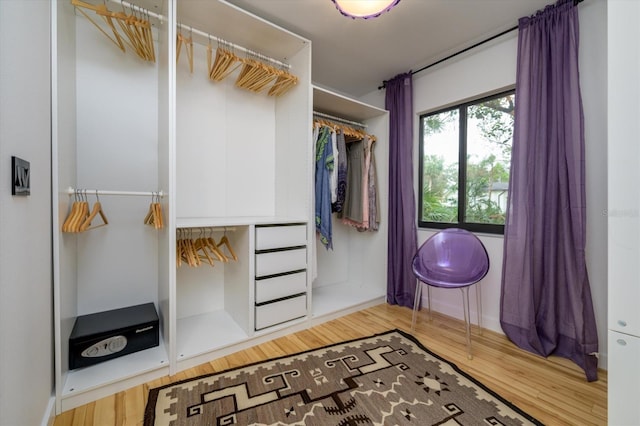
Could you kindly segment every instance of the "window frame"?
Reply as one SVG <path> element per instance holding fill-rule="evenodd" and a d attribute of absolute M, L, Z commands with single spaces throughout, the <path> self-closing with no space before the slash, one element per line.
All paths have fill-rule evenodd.
<path fill-rule="evenodd" d="M 418 204 L 417 212 L 418 218 L 418 227 L 422 229 L 436 229 L 459 228 L 474 232 L 504 235 L 504 224 L 489 224 L 465 222 L 464 215 L 466 207 L 467 155 L 467 107 L 509 95 L 515 95 L 515 87 L 494 93 L 490 95 L 478 97 L 461 103 L 448 106 L 419 115 L 419 151 Z M 458 147 L 459 151 L 458 166 L 458 207 L 456 223 L 422 221 L 423 199 L 424 158 L 424 131 L 423 118 L 450 111 L 458 111 L 459 121 Z"/>

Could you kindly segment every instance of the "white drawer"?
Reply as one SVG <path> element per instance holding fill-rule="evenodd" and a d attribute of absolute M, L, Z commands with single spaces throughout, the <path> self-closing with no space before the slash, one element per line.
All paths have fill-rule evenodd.
<path fill-rule="evenodd" d="M 299 272 L 299 273 L 284 275 L 266 279 L 255 281 L 256 303 L 261 303 L 305 292 L 306 290 L 306 272 Z"/>
<path fill-rule="evenodd" d="M 255 276 L 258 277 L 305 269 L 306 269 L 306 248 L 302 248 L 300 249 L 286 250 L 282 251 L 256 254 Z"/>
<path fill-rule="evenodd" d="M 307 240 L 306 229 L 306 225 L 292 225 L 288 226 L 280 226 L 256 227 L 256 250 L 264 250 L 289 247 L 306 245 Z"/>
<path fill-rule="evenodd" d="M 306 307 L 306 295 L 302 295 L 300 296 L 271 303 L 255 307 L 255 328 L 258 330 L 274 325 L 305 316 L 307 312 Z"/>

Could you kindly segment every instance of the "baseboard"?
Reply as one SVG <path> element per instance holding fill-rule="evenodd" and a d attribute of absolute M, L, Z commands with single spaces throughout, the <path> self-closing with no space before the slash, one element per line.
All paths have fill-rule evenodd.
<path fill-rule="evenodd" d="M 47 407 L 43 415 L 41 422 L 41 426 L 53 426 L 55 419 L 55 395 L 52 395 L 49 400 Z"/>
<path fill-rule="evenodd" d="M 464 320 L 464 315 L 462 309 L 461 303 L 456 305 L 442 302 L 434 298 L 431 305 L 431 309 L 436 312 L 452 317 L 456 318 L 462 321 Z M 482 327 L 500 334 L 505 335 L 504 331 L 502 330 L 499 318 L 491 317 L 492 316 L 482 315 Z M 608 369 L 608 359 L 607 352 L 602 351 L 602 347 L 598 359 L 598 368 L 605 371 Z M 477 312 L 472 309 L 470 314 L 472 323 L 475 324 L 477 320 Z M 422 308 L 426 309 L 428 301 L 423 291 Z"/>
<path fill-rule="evenodd" d="M 448 316 L 456 318 L 462 321 L 464 320 L 464 316 L 461 303 L 455 304 L 451 304 L 440 301 L 434 298 L 431 304 L 431 308 L 433 311 L 441 313 Z M 481 319 L 482 321 L 482 327 L 500 334 L 505 335 L 501 327 L 499 318 L 497 318 L 483 314 Z M 477 320 L 477 310 L 471 309 L 470 315 L 472 324 L 476 324 Z M 426 296 L 423 291 L 422 304 L 422 308 L 426 309 L 428 305 L 428 301 Z"/>

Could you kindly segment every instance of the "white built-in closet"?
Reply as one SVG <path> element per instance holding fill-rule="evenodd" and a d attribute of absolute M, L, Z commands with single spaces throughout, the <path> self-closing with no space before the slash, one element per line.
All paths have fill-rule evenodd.
<path fill-rule="evenodd" d="M 149 11 L 154 34 L 156 62 L 143 61 L 130 51 L 122 52 L 66 0 L 59 0 L 53 18 L 53 163 L 54 257 L 56 408 L 57 413 L 163 375 L 174 374 L 191 366 L 384 300 L 386 284 L 388 121 L 387 112 L 311 84 L 311 42 L 222 1 L 137 0 L 133 3 Z M 338 223 L 334 224 L 334 251 L 316 245 L 313 217 L 314 157 L 312 142 L 312 115 L 315 110 L 363 123 L 377 139 L 375 150 L 381 211 L 380 231 L 362 233 Z M 160 346 L 80 369 L 68 370 L 68 339 L 77 316 L 153 301 L 160 319 Z M 278 98 L 237 88 L 232 75 L 217 83 L 207 79 L 207 45 L 217 48 L 217 37 L 243 48 L 287 64 L 299 81 L 293 89 Z M 227 237 L 239 260 L 194 268 L 176 263 L 176 239 L 186 232 L 206 232 L 216 240 Z M 86 189 L 90 205 L 97 200 L 96 191 L 110 224 L 80 233 L 62 232 L 61 227 L 75 198 L 68 189 Z M 163 230 L 143 224 L 154 192 L 162 191 Z M 177 36 L 193 37 L 193 73 L 184 46 L 176 64 Z M 118 1 L 105 2 L 111 10 L 123 10 Z"/>

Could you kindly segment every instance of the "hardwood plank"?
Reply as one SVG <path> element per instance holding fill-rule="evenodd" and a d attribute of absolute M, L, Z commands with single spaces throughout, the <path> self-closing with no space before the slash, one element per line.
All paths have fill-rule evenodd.
<path fill-rule="evenodd" d="M 467 360 L 465 335 L 462 322 L 435 312 L 429 321 L 426 312 L 422 311 L 415 331 L 411 333 L 411 309 L 383 304 L 286 336 L 281 337 L 179 373 L 171 377 L 167 376 L 63 413 L 55 418 L 54 426 L 99 425 L 141 425 L 149 389 L 176 381 L 224 370 L 272 358 L 316 348 L 397 328 L 412 334 L 433 352 L 452 362 L 494 391 L 548 425 L 607 425 L 607 371 L 599 370 L 599 380 L 590 383 L 586 381 L 583 371 L 566 359 L 554 357 L 546 359 L 517 348 L 504 335 L 474 327 L 472 339 L 473 360 Z"/>

